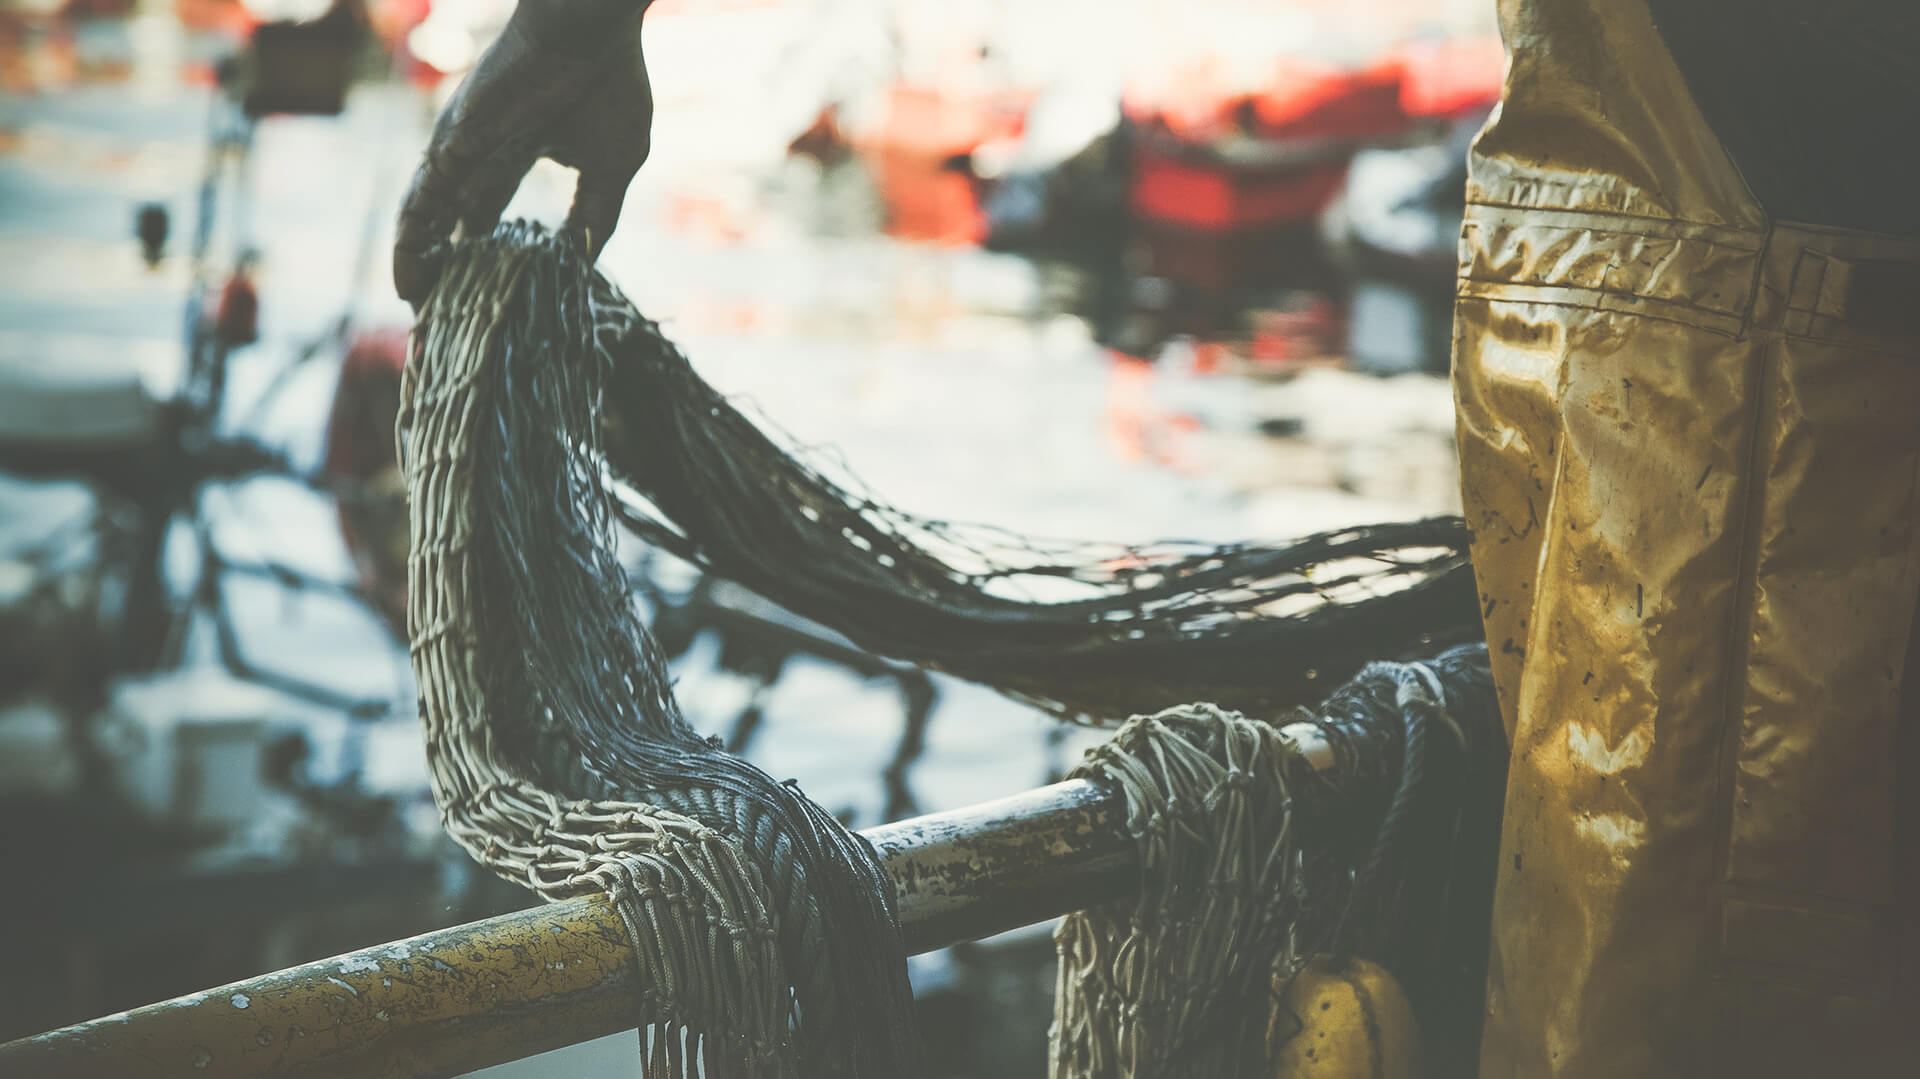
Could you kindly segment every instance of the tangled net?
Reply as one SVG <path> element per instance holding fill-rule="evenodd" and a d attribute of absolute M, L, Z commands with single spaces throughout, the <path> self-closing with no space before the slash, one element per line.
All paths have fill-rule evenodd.
<path fill-rule="evenodd" d="M 1214 829 L 1213 846 L 1167 846 L 1176 806 L 1146 811 L 1136 837 L 1171 854 L 1145 859 L 1164 874 L 1131 915 L 1062 943 L 1088 981 L 1055 1069 L 1095 1075 L 1120 1039 L 1149 1075 L 1234 1074 L 1252 1026 L 1230 1008 L 1147 1015 L 1145 1005 L 1232 987 L 1264 1000 L 1257 978 L 1308 946 L 1394 956 L 1401 977 L 1451 984 L 1458 964 L 1433 949 L 1432 912 L 1477 908 L 1432 896 L 1451 887 L 1465 795 L 1417 813 L 1431 717 L 1371 657 L 1424 655 L 1480 632 L 1463 525 L 1455 518 L 1350 529 L 1277 545 L 1054 545 L 904 514 L 795 459 L 697 377 L 684 356 L 560 238 L 518 223 L 453 248 L 417 328 L 398 423 L 411 496 L 410 629 L 435 786 L 448 830 L 484 864 L 551 897 L 605 888 L 621 911 L 643 968 L 643 1035 L 656 1074 L 914 1075 L 918 1053 L 892 892 L 872 847 L 798 792 L 695 734 L 682 719 L 612 547 L 613 522 L 717 575 L 734 579 L 876 651 L 991 685 L 1068 718 L 1101 722 L 1196 700 L 1215 702 L 1130 726 L 1114 754 L 1135 752 L 1180 727 L 1200 753 L 1114 781 L 1132 804 L 1190 786 L 1188 837 Z M 1277 716 L 1359 672 L 1316 720 L 1342 757 L 1340 780 L 1398 794 L 1377 810 L 1315 821 L 1309 848 L 1295 830 L 1323 800 L 1273 727 L 1222 710 Z M 1203 952 L 1226 965 L 1202 977 L 1121 984 L 1103 963 L 1116 947 L 1133 962 L 1168 963 Z M 1183 923 L 1190 871 L 1230 848 L 1241 851 L 1204 904 Z M 1488 693 L 1483 648 L 1435 667 Z M 1225 1029 L 1224 1063 L 1193 1071 L 1191 1054 Z M 1161 1045 L 1142 1049 L 1144 1035 L 1100 1025 L 1172 1022 Z M 1264 762 L 1265 788 L 1248 789 L 1242 759 Z M 1147 951 L 1123 943 L 1143 932 L 1155 935 Z"/>
<path fill-rule="evenodd" d="M 1199 699 L 1260 715 L 1315 701 L 1370 660 L 1426 654 L 1482 634 L 1463 521 L 1451 517 L 1346 529 L 1271 545 L 1048 543 L 989 528 L 926 519 L 895 509 L 795 458 L 697 376 L 679 349 L 604 281 L 595 281 L 602 348 L 614 358 L 603 419 L 610 472 L 641 497 L 621 500 L 616 512 L 638 536 L 842 633 L 869 650 L 985 684 L 1067 718 L 1106 722 Z"/>
<path fill-rule="evenodd" d="M 589 266 L 565 242 L 513 225 L 454 250 L 420 318 L 403 388 L 398 430 L 411 494 L 410 635 L 434 786 L 448 831 L 485 865 L 550 897 L 606 889 L 622 913 L 643 970 L 642 1032 L 657 1076 L 701 1074 L 911 1076 L 919 1051 L 891 889 L 872 847 L 802 794 L 695 734 L 679 715 L 660 654 L 639 619 L 613 544 L 594 419 L 606 360 L 594 347 Z"/>
<path fill-rule="evenodd" d="M 1431 1075 L 1467 1074 L 1478 1038 L 1478 987 L 1484 974 L 1488 896 L 1497 844 L 1505 750 L 1484 645 L 1469 645 L 1420 663 L 1371 663 L 1315 711 L 1291 717 L 1316 728 L 1336 759 L 1317 770 L 1283 727 L 1200 703 L 1133 718 L 1074 772 L 1119 790 L 1142 864 L 1142 889 L 1129 898 L 1067 917 L 1056 932 L 1059 965 L 1050 1065 L 1052 1079 L 1116 1076 L 1224 1079 L 1266 1072 L 1274 1044 L 1300 1027 L 1294 1016 L 1276 1014 L 1268 986 L 1286 983 L 1313 954 L 1365 956 L 1390 969 L 1405 988 L 1430 1036 L 1425 1062 Z"/>

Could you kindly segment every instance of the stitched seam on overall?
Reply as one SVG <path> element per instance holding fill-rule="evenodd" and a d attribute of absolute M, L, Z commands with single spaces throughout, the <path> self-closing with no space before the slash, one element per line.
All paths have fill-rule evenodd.
<path fill-rule="evenodd" d="M 1491 303 L 1523 304 L 1590 311 L 1672 323 L 1732 339 L 1740 338 L 1743 320 L 1737 316 L 1718 314 L 1658 300 L 1561 285 L 1537 285 L 1462 279 L 1456 285 L 1456 299 L 1477 299 Z"/>
<path fill-rule="evenodd" d="M 1743 288 L 1732 302 L 1710 303 L 1695 297 L 1690 283 L 1704 271 L 1712 277 L 1757 276 L 1760 269 L 1758 251 L 1673 232 L 1656 233 L 1596 227 L 1573 214 L 1568 221 L 1549 223 L 1469 216 L 1462 225 L 1457 276 L 1460 284 L 1517 288 L 1569 289 L 1590 294 L 1621 297 L 1721 319 L 1743 320 L 1750 305 L 1751 288 Z"/>
<path fill-rule="evenodd" d="M 1482 199 L 1469 199 L 1465 211 L 1465 221 L 1496 225 L 1511 223 L 1557 228 L 1580 229 L 1652 238 L 1674 238 L 1708 243 L 1731 250 L 1757 254 L 1766 249 L 1767 231 L 1695 221 L 1689 219 L 1630 214 L 1608 209 L 1585 209 L 1563 205 L 1539 207 Z"/>
<path fill-rule="evenodd" d="M 1778 332 L 1764 329 L 1755 336 L 1748 361 L 1754 392 L 1747 413 L 1746 467 L 1739 495 L 1739 542 L 1731 590 L 1736 606 L 1730 613 L 1725 644 L 1724 680 L 1720 692 L 1714 783 L 1711 883 L 1715 896 L 1714 913 L 1716 932 L 1710 946 L 1715 967 L 1725 963 L 1726 897 L 1729 878 L 1740 737 L 1751 656 L 1751 635 L 1757 597 L 1758 534 L 1767 504 L 1763 465 L 1764 419 L 1773 408 L 1777 395 Z"/>

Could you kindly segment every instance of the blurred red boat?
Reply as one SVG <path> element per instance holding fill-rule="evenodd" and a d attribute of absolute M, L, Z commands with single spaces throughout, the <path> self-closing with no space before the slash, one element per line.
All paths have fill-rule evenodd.
<path fill-rule="evenodd" d="M 1262 229 L 1310 220 L 1323 210 L 1338 192 L 1354 152 L 1407 136 L 1491 106 L 1499 97 L 1505 58 L 1496 39 L 1410 43 L 1365 69 L 1345 70 L 1293 59 L 1280 63 L 1268 85 L 1254 92 L 1217 95 L 1198 82 L 1157 101 L 1128 101 L 1127 112 L 1141 134 L 1134 142 L 1132 207 L 1145 221 L 1208 233 Z"/>

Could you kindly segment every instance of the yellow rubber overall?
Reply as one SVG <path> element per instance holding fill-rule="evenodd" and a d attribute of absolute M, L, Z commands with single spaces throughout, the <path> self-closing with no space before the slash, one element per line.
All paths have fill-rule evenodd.
<path fill-rule="evenodd" d="M 1488 637 L 1512 751 L 1482 1051 L 1483 1079 L 1920 1074 L 1920 1016 L 1895 986 L 1903 960 L 1894 895 L 1896 715 L 1920 575 L 1920 288 L 1903 308 L 1886 294 L 1920 280 L 1920 240 L 1770 221 L 1704 122 L 1641 0 L 1503 0 L 1500 14 L 1512 62 L 1504 102 L 1475 143 L 1461 242 L 1454 364 L 1465 505 Z"/>

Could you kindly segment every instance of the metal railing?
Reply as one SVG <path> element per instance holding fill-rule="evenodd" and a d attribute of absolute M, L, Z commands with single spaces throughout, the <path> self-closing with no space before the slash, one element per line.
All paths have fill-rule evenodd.
<path fill-rule="evenodd" d="M 635 1027 L 636 981 L 627 931 L 604 897 L 588 895 L 349 953 L 0 1045 L 0 1074 L 17 1079 L 46 1076 L 321 1077 L 453 1076 Z M 892 881 L 909 952 L 917 954 L 999 933 L 1128 895 L 1139 871 L 1118 798 L 1087 780 L 1070 780 L 951 812 L 932 814 L 868 830 Z M 1316 726 L 1296 723 L 1285 728 L 1317 769 L 1331 768 L 1335 756 Z"/>

